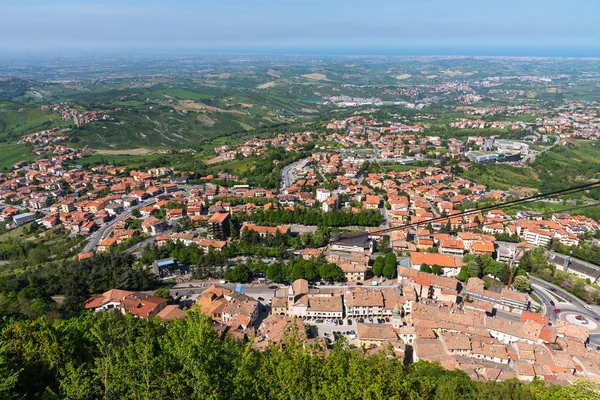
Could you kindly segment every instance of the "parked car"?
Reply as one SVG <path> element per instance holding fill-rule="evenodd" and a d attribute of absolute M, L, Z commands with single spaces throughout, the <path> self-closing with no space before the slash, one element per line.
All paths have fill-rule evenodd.
<path fill-rule="evenodd" d="M 274 285 L 267 287 L 270 289 L 278 289 L 278 286 Z"/>
<path fill-rule="evenodd" d="M 352 321 L 349 319 L 348 318 L 347 323 L 348 325 L 352 325 Z"/>
<path fill-rule="evenodd" d="M 562 311 L 558 308 L 555 308 L 552 312 L 555 314 L 559 313 Z"/>
<path fill-rule="evenodd" d="M 344 324 L 343 321 L 344 320 L 339 319 L 341 320 L 336 321 L 338 322 L 338 325 L 342 326 Z"/>
<path fill-rule="evenodd" d="M 554 301 L 550 301 L 550 305 L 555 306 L 555 305 Z"/>
<path fill-rule="evenodd" d="M 592 308 L 592 307 L 588 305 L 583 306 L 588 310 L 590 310 L 591 312 Z"/>
<path fill-rule="evenodd" d="M 385 319 L 385 322 L 390 322 L 390 319 L 387 317 L 383 318 Z"/>
<path fill-rule="evenodd" d="M 260 301 L 264 301 L 265 299 L 261 297 L 258 297 L 259 302 Z"/>
<path fill-rule="evenodd" d="M 338 325 L 338 321 L 336 320 L 335 319 L 333 323 L 335 327 L 336 326 Z"/>
<path fill-rule="evenodd" d="M 319 319 L 315 321 L 315 322 L 320 324 L 324 322 L 322 319 Z"/>

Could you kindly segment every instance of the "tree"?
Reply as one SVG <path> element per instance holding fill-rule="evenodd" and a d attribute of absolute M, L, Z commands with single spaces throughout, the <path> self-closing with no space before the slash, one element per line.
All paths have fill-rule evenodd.
<path fill-rule="evenodd" d="M 465 282 L 467 281 L 469 277 L 468 270 L 466 266 L 462 266 L 457 277 L 457 279 L 463 282 Z"/>
<path fill-rule="evenodd" d="M 169 289 L 165 288 L 157 288 L 153 293 L 154 296 L 157 297 L 165 299 L 170 303 L 172 303 L 174 299 L 173 298 L 170 293 Z"/>
<path fill-rule="evenodd" d="M 138 208 L 134 208 L 131 212 L 131 215 L 136 218 L 139 218 L 141 215 L 141 213 L 139 209 Z"/>
<path fill-rule="evenodd" d="M 286 281 L 286 271 L 285 266 L 281 263 L 277 262 L 271 264 L 267 267 L 266 274 L 266 278 L 273 281 L 278 283 L 282 283 Z"/>
<path fill-rule="evenodd" d="M 529 278 L 524 275 L 520 275 L 515 277 L 513 281 L 513 287 L 517 290 L 523 292 L 527 292 L 531 290 L 531 282 Z"/>
<path fill-rule="evenodd" d="M 428 273 L 432 273 L 432 270 L 430 266 L 424 263 L 420 266 L 420 271 Z"/>
<path fill-rule="evenodd" d="M 224 275 L 224 279 L 228 281 L 234 282 L 245 283 L 249 281 L 252 275 L 250 270 L 247 265 L 243 264 L 239 264 L 233 268 L 229 268 L 225 271 Z"/>
<path fill-rule="evenodd" d="M 383 275 L 383 271 L 385 264 L 385 260 L 384 256 L 379 255 L 376 259 L 373 266 L 372 271 L 375 276 L 381 276 Z"/>
<path fill-rule="evenodd" d="M 432 267 L 432 273 L 436 275 L 441 275 L 443 271 L 442 267 L 436 264 L 435 263 Z"/>
<path fill-rule="evenodd" d="M 384 258 L 384 263 L 383 274 L 386 278 L 391 279 L 395 277 L 397 272 L 397 262 L 396 255 L 393 252 L 387 253 Z"/>
<path fill-rule="evenodd" d="M 344 276 L 343 272 L 339 266 L 333 263 L 327 263 L 319 266 L 319 274 L 322 279 L 328 281 L 333 281 L 338 282 L 343 280 Z"/>

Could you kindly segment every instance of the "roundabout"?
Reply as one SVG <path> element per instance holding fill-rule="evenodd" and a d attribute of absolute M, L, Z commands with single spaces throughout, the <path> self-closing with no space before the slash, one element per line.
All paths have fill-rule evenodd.
<path fill-rule="evenodd" d="M 584 327 L 588 328 L 592 332 L 600 332 L 600 324 L 592 318 L 586 315 L 581 314 L 576 312 L 561 312 L 558 317 L 563 320 L 575 325 Z"/>

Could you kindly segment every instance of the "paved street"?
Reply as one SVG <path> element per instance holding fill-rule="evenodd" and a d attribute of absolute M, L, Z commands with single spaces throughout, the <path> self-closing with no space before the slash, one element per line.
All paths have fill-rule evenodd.
<path fill-rule="evenodd" d="M 296 180 L 296 176 L 295 172 L 297 168 L 302 168 L 308 163 L 308 159 L 305 158 L 297 161 L 284 167 L 281 171 L 281 192 L 291 186 L 294 181 Z"/>
<path fill-rule="evenodd" d="M 600 322 L 600 316 L 598 313 L 598 306 L 594 306 L 589 310 L 585 308 L 586 304 L 571 294 L 556 286 L 537 278 L 531 277 L 532 286 L 536 295 L 542 300 L 544 307 L 544 314 L 548 316 L 552 325 L 556 324 L 557 317 L 564 320 L 566 316 L 574 314 L 581 315 L 593 321 Z M 590 345 L 600 346 L 600 331 L 590 331 Z M 553 293 L 566 301 L 560 302 L 551 294 Z M 556 314 L 551 311 L 558 308 L 560 312 Z M 554 302 L 554 306 L 549 302 Z"/>
<path fill-rule="evenodd" d="M 141 202 L 139 205 L 127 210 L 120 214 L 111 221 L 101 227 L 98 231 L 94 232 L 90 235 L 90 241 L 86 245 L 83 252 L 88 252 L 94 250 L 99 242 L 110 235 L 116 223 L 130 216 L 132 210 L 153 204 L 158 200 L 156 198 L 152 198 Z"/>

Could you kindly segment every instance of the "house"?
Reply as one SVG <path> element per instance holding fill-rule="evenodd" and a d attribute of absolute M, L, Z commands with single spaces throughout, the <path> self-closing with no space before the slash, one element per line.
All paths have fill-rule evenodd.
<path fill-rule="evenodd" d="M 494 254 L 495 248 L 494 243 L 489 241 L 473 241 L 472 244 L 471 249 L 471 253 L 475 255 L 488 255 L 492 256 L 493 252 Z"/>
<path fill-rule="evenodd" d="M 106 252 L 117 245 L 118 238 L 117 238 L 109 237 L 111 238 L 106 238 L 102 240 L 98 243 L 98 251 L 101 252 Z"/>
<path fill-rule="evenodd" d="M 380 199 L 378 195 L 367 195 L 364 204 L 364 208 L 371 210 L 375 210 L 379 209 L 380 205 Z"/>
<path fill-rule="evenodd" d="M 410 255 L 410 266 L 414 269 L 420 269 L 421 265 L 425 264 L 431 267 L 435 265 L 441 266 L 445 276 L 456 276 L 463 264 L 462 257 L 442 254 L 431 253 L 411 252 Z"/>
<path fill-rule="evenodd" d="M 13 216 L 13 221 L 15 225 L 20 226 L 32 221 L 35 220 L 35 213 L 21 213 L 23 214 L 18 214 Z"/>
<path fill-rule="evenodd" d="M 464 245 L 462 239 L 456 239 L 450 237 L 440 240 L 439 245 L 439 253 L 449 255 L 457 255 L 462 256 L 464 253 Z"/>
<path fill-rule="evenodd" d="M 344 304 L 347 317 L 359 318 L 381 316 L 384 314 L 384 299 L 381 291 L 377 290 L 363 289 L 364 290 L 348 292 L 344 294 Z"/>
<path fill-rule="evenodd" d="M 338 232 L 333 235 L 331 244 L 329 249 L 333 251 L 352 252 L 364 253 L 373 251 L 373 241 L 366 235 L 355 235 L 343 233 Z"/>
<path fill-rule="evenodd" d="M 275 315 L 287 315 L 291 317 L 308 318 L 317 318 L 342 319 L 344 310 L 342 296 L 337 293 L 322 293 L 317 290 L 309 290 L 308 281 L 302 279 L 294 281 L 288 289 L 287 297 L 274 297 L 272 301 L 272 313 Z"/>
<path fill-rule="evenodd" d="M 208 221 L 208 231 L 210 235 L 214 238 L 221 239 L 225 239 L 229 237 L 230 233 L 230 213 L 225 213 L 217 212 L 210 217 Z"/>
<path fill-rule="evenodd" d="M 166 214 L 167 220 L 171 223 L 181 219 L 185 214 L 185 213 L 184 209 L 178 208 L 176 209 L 168 209 L 166 210 Z"/>
<path fill-rule="evenodd" d="M 355 281 L 362 281 L 366 280 L 367 269 L 368 271 L 367 265 L 363 263 L 358 263 L 344 262 L 339 265 L 341 270 L 342 270 L 344 274 L 345 280 L 350 282 Z"/>
<path fill-rule="evenodd" d="M 517 292 L 504 288 L 493 288 L 494 290 L 486 290 L 484 281 L 478 278 L 473 277 L 468 280 L 464 293 L 470 297 L 468 298 L 490 303 L 495 306 L 494 307 L 505 311 L 514 312 L 519 314 L 523 311 L 529 309 L 529 302 L 526 294 Z"/>
<path fill-rule="evenodd" d="M 143 293 L 135 292 L 126 296 L 121 302 L 119 307 L 123 313 L 128 312 L 138 317 L 145 318 L 156 315 L 167 306 L 167 299 L 161 298 Z"/>
<path fill-rule="evenodd" d="M 288 234 L 290 230 L 289 226 L 285 225 L 274 227 L 262 226 L 250 223 L 245 223 L 242 227 L 242 232 L 254 232 L 259 234 L 263 238 L 269 235 L 275 235 L 279 234 L 284 235 Z"/>
<path fill-rule="evenodd" d="M 258 301 L 248 296 L 220 285 L 213 284 L 202 293 L 196 303 L 195 307 L 199 307 L 202 312 L 210 316 L 213 320 L 224 323 L 235 329 L 238 327 L 245 329 L 253 325 L 259 313 L 259 305 Z"/>
<path fill-rule="evenodd" d="M 185 313 L 180 309 L 178 305 L 168 305 L 155 315 L 158 317 L 164 320 L 180 319 L 180 320 L 185 318 Z"/>
<path fill-rule="evenodd" d="M 324 202 L 331 197 L 331 191 L 323 188 L 318 188 L 316 191 L 316 200 L 322 203 Z"/>
<path fill-rule="evenodd" d="M 389 324 L 357 323 L 357 330 L 358 346 L 367 348 L 373 346 L 380 346 L 388 342 L 392 342 L 398 340 L 398 337 L 393 327 Z"/>
<path fill-rule="evenodd" d="M 133 293 L 134 292 L 116 289 L 112 289 L 101 294 L 103 295 L 93 297 L 87 300 L 84 304 L 84 308 L 92 310 L 96 312 L 117 308 L 125 297 Z"/>
<path fill-rule="evenodd" d="M 322 210 L 325 212 L 330 212 L 335 210 L 339 208 L 339 200 L 338 196 L 332 196 L 327 199 L 322 205 Z"/>
<path fill-rule="evenodd" d="M 144 233 L 149 234 L 156 235 L 164 230 L 166 224 L 161 220 L 155 217 L 150 217 L 142 221 L 141 226 Z"/>
<path fill-rule="evenodd" d="M 145 318 L 158 314 L 163 309 L 167 306 L 167 300 L 143 293 L 126 291 L 117 289 L 112 289 L 99 296 L 92 297 L 84 303 L 84 307 L 95 312 L 103 311 L 113 309 L 119 309 L 123 313 L 128 312 L 138 317 Z"/>

